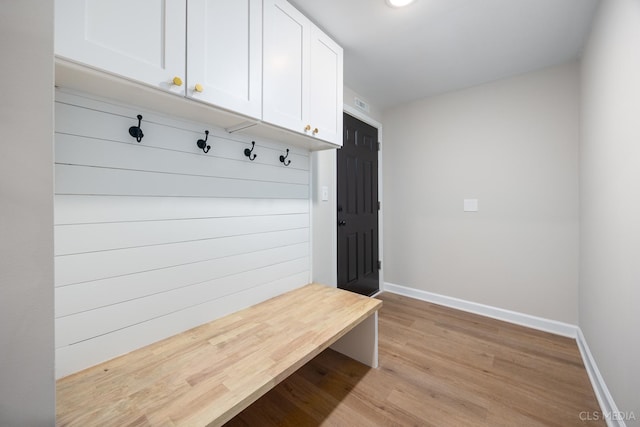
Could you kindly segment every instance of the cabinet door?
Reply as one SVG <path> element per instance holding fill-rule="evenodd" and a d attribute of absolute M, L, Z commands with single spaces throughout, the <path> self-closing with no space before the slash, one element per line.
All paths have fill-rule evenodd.
<path fill-rule="evenodd" d="M 188 48 L 187 55 L 187 96 L 252 117 L 260 119 L 262 115 L 262 0 L 188 0 L 187 33 Z"/>
<path fill-rule="evenodd" d="M 180 86 L 173 84 L 174 77 L 185 79 L 186 0 L 108 0 L 55 0 L 55 52 L 58 56 L 153 86 L 184 94 L 184 84 Z"/>
<path fill-rule="evenodd" d="M 264 0 L 263 75 L 263 121 L 270 123 L 298 132 L 304 133 L 308 122 L 308 106 L 309 88 L 308 83 L 309 71 L 309 43 L 311 22 L 285 0 Z"/>
<path fill-rule="evenodd" d="M 324 33 L 314 25 L 311 32 L 310 57 L 310 78 L 309 121 L 312 127 L 312 132 L 315 137 L 342 146 L 343 98 L 343 49 Z"/>

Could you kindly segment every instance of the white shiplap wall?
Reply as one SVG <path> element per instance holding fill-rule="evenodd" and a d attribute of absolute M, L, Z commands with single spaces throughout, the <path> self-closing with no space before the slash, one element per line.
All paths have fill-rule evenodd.
<path fill-rule="evenodd" d="M 80 94 L 56 91 L 55 181 L 55 234 L 56 376 L 61 377 L 308 283 L 310 279 L 310 253 L 309 152 L 270 141 L 256 140 L 256 161 L 250 162 L 242 151 L 250 147 L 251 139 L 205 124 L 178 120 L 133 107 L 115 104 Z M 142 114 L 144 138 L 139 144 L 128 133 L 129 126 L 137 125 L 136 114 Z M 209 129 L 210 152 L 206 155 L 196 147 L 196 141 L 204 136 L 204 129 Z M 288 147 L 292 164 L 286 168 L 278 160 Z"/>

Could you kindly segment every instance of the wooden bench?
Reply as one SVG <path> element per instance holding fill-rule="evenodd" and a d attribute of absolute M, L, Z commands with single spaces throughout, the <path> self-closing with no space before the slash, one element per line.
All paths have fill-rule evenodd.
<path fill-rule="evenodd" d="M 381 301 L 326 286 L 311 284 L 145 347 L 61 379 L 57 381 L 57 426 L 183 425 L 188 426 L 222 425 L 303 365 L 349 332 L 353 334 L 367 322 L 373 322 L 377 332 L 377 311 L 382 305 Z M 355 339 L 337 346 L 337 350 L 360 346 L 359 342 L 375 342 L 373 365 L 377 364 L 377 340 L 362 333 Z"/>

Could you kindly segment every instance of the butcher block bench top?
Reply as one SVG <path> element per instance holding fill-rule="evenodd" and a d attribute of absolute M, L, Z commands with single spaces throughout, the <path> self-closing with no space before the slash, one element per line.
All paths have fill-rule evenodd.
<path fill-rule="evenodd" d="M 381 307 L 381 301 L 323 285 L 310 284 L 103 363 L 57 380 L 57 426 L 121 426 L 125 425 L 186 426 L 222 425 L 336 341 Z"/>

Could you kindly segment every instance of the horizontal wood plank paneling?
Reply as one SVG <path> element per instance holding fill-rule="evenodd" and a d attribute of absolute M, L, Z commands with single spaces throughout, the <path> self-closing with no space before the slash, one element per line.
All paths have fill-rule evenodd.
<path fill-rule="evenodd" d="M 258 269 L 281 263 L 285 260 L 293 260 L 308 257 L 309 253 L 308 243 L 297 244 L 259 251 L 163 268 L 132 274 L 61 287 L 57 289 L 58 297 L 55 308 L 57 317 L 62 317 L 128 301 L 201 283 L 226 277 L 237 279 L 236 275 L 246 272 L 248 268 Z"/>
<path fill-rule="evenodd" d="M 305 257 L 257 269 L 253 269 L 234 275 L 198 283 L 132 300 L 127 301 L 76 314 L 58 318 L 56 324 L 56 348 L 72 344 L 172 313 L 180 311 L 254 287 L 259 283 L 276 281 L 293 273 L 301 273 L 309 270 L 309 258 Z"/>
<path fill-rule="evenodd" d="M 255 161 L 249 161 L 243 152 L 253 141 L 248 137 L 229 134 L 208 124 L 178 120 L 138 108 L 81 94 L 56 91 L 55 198 L 56 338 L 57 376 L 63 376 L 310 282 L 310 261 L 309 152 L 273 141 L 256 140 Z M 142 114 L 144 138 L 139 144 L 128 133 L 129 126 L 137 125 L 136 114 Z M 204 137 L 204 129 L 211 131 L 207 142 L 212 149 L 206 154 L 196 147 L 196 141 Z M 289 147 L 290 167 L 284 167 L 278 158 Z"/>
<path fill-rule="evenodd" d="M 180 219 L 234 217 L 245 217 L 292 214 L 309 214 L 309 201 L 304 199 L 239 199 L 235 198 L 217 199 L 178 197 L 129 197 L 125 198 L 110 196 L 73 196 L 57 195 L 55 206 L 55 225 L 64 225 L 136 221 L 148 221 Z"/>
<path fill-rule="evenodd" d="M 249 198 L 300 198 L 305 199 L 309 197 L 309 184 L 294 184 L 274 182 L 244 180 L 228 178 L 208 177 L 189 175 L 178 175 L 162 172 L 151 172 L 122 169 L 102 168 L 87 166 L 56 164 L 55 177 L 57 194 L 141 196 L 203 197 L 222 198 L 232 197 Z"/>
<path fill-rule="evenodd" d="M 68 256 L 55 256 L 55 279 L 56 286 L 61 286 L 142 272 L 172 266 L 212 259 L 239 254 L 256 252 L 260 250 L 292 244 L 308 242 L 310 230 L 304 229 L 293 230 L 206 240 L 128 249 L 79 254 Z"/>
<path fill-rule="evenodd" d="M 309 214 L 292 214 L 285 215 L 254 217 L 250 220 L 242 217 L 209 218 L 154 221 L 69 225 L 56 227 L 55 240 L 56 254 L 61 255 L 156 245 L 243 235 L 274 231 L 289 230 L 309 227 Z"/>
<path fill-rule="evenodd" d="M 56 368 L 57 376 L 61 377 L 74 372 L 78 370 L 78 366 L 91 366 L 103 361 L 131 351 L 131 342 L 135 342 L 140 347 L 199 325 L 211 320 L 231 313 L 293 289 L 300 287 L 300 283 L 308 279 L 308 271 L 282 278 L 274 282 L 262 283 L 240 292 L 229 295 L 225 298 L 209 301 L 182 311 L 153 319 L 88 340 L 80 342 L 73 346 L 60 347 L 56 349 Z"/>
<path fill-rule="evenodd" d="M 230 159 L 215 157 L 211 151 L 207 154 L 197 152 L 193 153 L 141 145 L 134 142 L 118 143 L 101 139 L 95 139 L 79 136 L 60 134 L 56 140 L 56 162 L 60 164 L 77 165 L 85 165 L 106 168 L 128 169 L 140 171 L 168 173 L 184 175 L 214 177 L 256 181 L 293 183 L 306 185 L 309 181 L 309 174 L 307 170 L 289 167 L 283 168 L 274 163 L 270 164 L 247 162 L 246 157 L 234 159 Z M 193 137 L 193 147 L 197 138 Z M 215 143 L 208 140 L 209 144 Z"/>
<path fill-rule="evenodd" d="M 252 139 L 226 133 L 224 130 L 207 126 L 203 124 L 172 120 L 152 113 L 144 113 L 141 126 L 145 136 L 140 144 L 128 134 L 129 126 L 137 126 L 138 122 L 136 116 L 140 111 L 136 109 L 128 109 L 86 99 L 79 100 L 66 94 L 66 102 L 58 100 L 56 104 L 56 135 L 72 135 L 123 143 L 150 148 L 158 148 L 200 155 L 204 154 L 196 145 L 196 141 L 205 137 L 204 130 L 210 131 L 207 143 L 212 149 L 206 156 L 217 158 L 247 160 L 243 153 L 245 148 L 250 148 Z M 292 161 L 289 169 L 308 169 L 309 153 L 294 147 L 280 146 L 257 140 L 255 152 L 258 156 L 252 164 L 263 164 L 281 166 L 278 155 L 285 154 L 286 147 L 290 149 L 288 160 Z M 56 98 L 61 98 L 59 91 Z"/>

